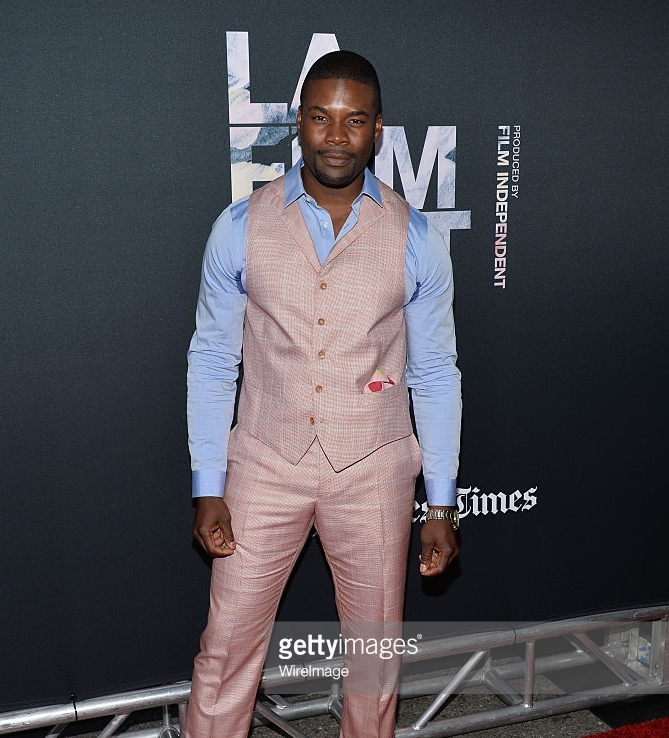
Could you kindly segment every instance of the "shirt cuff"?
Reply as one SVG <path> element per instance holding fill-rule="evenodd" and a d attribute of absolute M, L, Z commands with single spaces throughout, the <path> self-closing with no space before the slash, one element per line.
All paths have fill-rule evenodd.
<path fill-rule="evenodd" d="M 427 500 L 429 506 L 456 506 L 456 479 L 424 479 Z"/>
<path fill-rule="evenodd" d="M 192 497 L 202 497 L 206 496 L 219 497 L 223 498 L 226 475 L 226 471 L 212 470 L 192 470 Z"/>

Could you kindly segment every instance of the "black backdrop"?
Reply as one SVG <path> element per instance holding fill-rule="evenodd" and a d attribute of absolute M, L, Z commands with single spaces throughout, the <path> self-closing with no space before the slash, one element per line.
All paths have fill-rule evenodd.
<path fill-rule="evenodd" d="M 667 293 L 667 70 L 668 7 L 665 2 L 425 2 L 392 1 L 383 13 L 347 1 L 320 11 L 305 1 L 253 4 L 205 1 L 3 2 L 0 6 L 2 104 L 0 294 L 2 346 L 0 576 L 0 710 L 187 678 L 206 612 L 208 568 L 190 542 L 191 509 L 185 423 L 185 352 L 192 328 L 201 256 L 210 225 L 232 196 L 226 32 L 249 32 L 251 100 L 290 103 L 313 33 L 335 34 L 338 44 L 370 57 L 382 78 L 386 125 L 404 127 L 415 171 L 429 126 L 457 126 L 457 193 L 447 209 L 471 212 L 471 225 L 449 233 L 456 278 L 456 315 L 465 404 L 460 490 L 463 553 L 448 581 L 426 586 L 411 568 L 406 615 L 412 619 L 545 618 L 669 601 L 667 566 Z M 281 609 L 283 619 L 332 619 L 329 579 L 316 542 L 306 550 Z M 509 195 L 503 287 L 495 285 L 496 174 L 514 171 L 497 158 L 500 126 L 520 126 L 518 196 Z M 437 210 L 434 181 L 426 192 L 425 210 Z M 402 192 L 400 165 L 394 166 L 394 185 Z"/>

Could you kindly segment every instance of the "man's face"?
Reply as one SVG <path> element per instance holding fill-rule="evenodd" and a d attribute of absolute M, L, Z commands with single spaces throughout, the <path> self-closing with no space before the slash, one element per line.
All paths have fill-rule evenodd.
<path fill-rule="evenodd" d="M 321 185 L 331 188 L 343 188 L 352 183 L 362 174 L 382 129 L 382 116 L 376 112 L 372 87 L 356 81 L 337 79 L 318 79 L 308 83 L 303 92 L 302 103 L 298 111 L 297 126 L 307 177 L 311 176 Z"/>

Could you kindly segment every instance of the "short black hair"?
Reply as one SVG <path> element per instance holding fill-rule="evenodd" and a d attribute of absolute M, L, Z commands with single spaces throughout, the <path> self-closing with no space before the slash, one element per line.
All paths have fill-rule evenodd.
<path fill-rule="evenodd" d="M 303 82 L 300 98 L 300 103 L 302 103 L 304 89 L 310 81 L 321 79 L 341 79 L 354 81 L 371 86 L 373 90 L 373 95 L 377 115 L 382 112 L 381 90 L 377 74 L 373 65 L 365 58 L 354 52 L 343 50 L 338 50 L 326 54 L 318 59 L 309 70 Z"/>

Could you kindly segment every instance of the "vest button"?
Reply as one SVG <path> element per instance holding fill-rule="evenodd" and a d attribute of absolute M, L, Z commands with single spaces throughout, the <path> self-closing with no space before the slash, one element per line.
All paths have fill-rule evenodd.
<path fill-rule="evenodd" d="M 323 282 L 319 284 L 321 290 L 323 290 L 327 289 L 327 283 Z"/>
<path fill-rule="evenodd" d="M 317 354 L 318 358 L 324 358 L 326 354 L 325 350 L 324 349 L 320 349 Z"/>
<path fill-rule="evenodd" d="M 317 385 L 315 388 L 316 393 L 320 393 L 323 391 L 323 387 L 321 385 Z"/>
<path fill-rule="evenodd" d="M 325 324 L 325 319 L 321 317 L 317 321 L 318 325 L 322 326 L 323 325 Z"/>
<path fill-rule="evenodd" d="M 309 423 L 312 425 L 315 425 L 315 421 L 316 422 L 314 417 L 310 417 L 309 419 Z"/>

